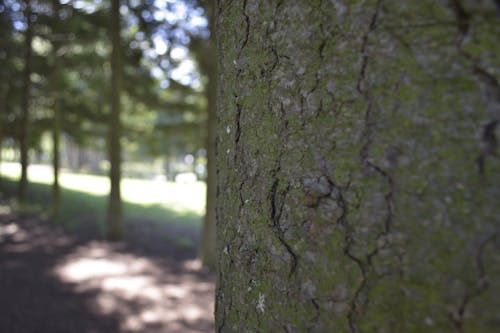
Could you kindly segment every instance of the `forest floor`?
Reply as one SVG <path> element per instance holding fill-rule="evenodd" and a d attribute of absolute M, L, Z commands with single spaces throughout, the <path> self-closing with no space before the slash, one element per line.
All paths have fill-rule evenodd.
<path fill-rule="evenodd" d="M 0 202 L 0 332 L 19 333 L 111 333 L 146 332 L 150 333 L 213 332 L 214 286 L 215 278 L 213 274 L 203 270 L 195 259 L 196 252 L 192 247 L 180 246 L 175 241 L 169 242 L 164 239 L 177 239 L 176 230 L 166 225 L 163 229 L 154 223 L 132 224 L 127 225 L 129 237 L 123 242 L 109 242 L 89 233 L 69 233 L 40 215 L 16 213 L 4 202 Z"/>

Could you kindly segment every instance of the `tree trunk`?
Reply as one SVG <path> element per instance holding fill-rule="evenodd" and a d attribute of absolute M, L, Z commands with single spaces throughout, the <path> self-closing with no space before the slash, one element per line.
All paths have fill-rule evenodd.
<path fill-rule="evenodd" d="M 77 165 L 77 170 L 80 172 L 85 171 L 86 159 L 86 154 L 85 149 L 83 146 L 79 145 L 77 145 L 77 150 L 76 148 L 77 153 L 76 157 Z"/>
<path fill-rule="evenodd" d="M 112 0 L 111 5 L 111 21 L 110 32 L 112 43 L 111 65 L 112 69 L 111 88 L 111 109 L 109 121 L 109 144 L 110 178 L 111 188 L 109 198 L 109 202 L 107 222 L 107 228 L 108 237 L 112 239 L 121 239 L 123 235 L 122 224 L 122 208 L 120 188 L 121 170 L 121 148 L 120 144 L 121 130 L 120 107 L 121 79 L 121 74 L 122 66 L 121 62 L 120 19 L 119 9 L 120 5 L 119 0 Z"/>
<path fill-rule="evenodd" d="M 206 190 L 206 211 L 202 233 L 202 237 L 199 256 L 204 266 L 215 271 L 216 265 L 216 170 L 215 163 L 216 155 L 215 151 L 216 147 L 216 99 L 217 95 L 216 76 L 217 75 L 215 49 L 215 41 L 213 28 L 214 14 L 212 1 L 209 1 L 205 7 L 207 14 L 210 18 L 208 27 L 212 35 L 209 41 L 206 41 L 205 51 L 203 55 L 204 59 L 200 60 L 202 70 L 208 78 L 206 90 L 207 106 L 207 167 Z"/>
<path fill-rule="evenodd" d="M 25 17 L 27 25 L 25 35 L 25 48 L 23 82 L 24 96 L 23 96 L 20 120 L 19 140 L 20 148 L 21 177 L 18 186 L 18 199 L 21 203 L 25 201 L 28 184 L 28 177 L 27 173 L 28 169 L 28 148 L 29 150 L 28 137 L 29 111 L 30 97 L 31 81 L 30 83 L 32 50 L 31 46 L 33 35 L 31 17 L 31 0 L 26 1 Z"/>
<path fill-rule="evenodd" d="M 61 120 L 60 97 L 59 91 L 61 90 L 60 83 L 61 78 L 60 75 L 60 71 L 58 55 L 58 52 L 62 46 L 57 42 L 53 42 L 53 51 L 51 55 L 53 63 L 53 71 L 51 74 L 53 104 L 52 140 L 53 146 L 52 159 L 53 173 L 52 196 L 52 214 L 55 221 L 59 222 L 60 209 L 61 203 L 61 197 L 59 179 L 61 154 L 60 153 Z M 56 0 L 52 1 L 53 10 L 57 12 L 60 8 L 60 3 Z"/>
<path fill-rule="evenodd" d="M 59 179 L 60 165 L 60 143 L 61 121 L 61 112 L 58 101 L 56 95 L 54 103 L 54 114 L 52 134 L 53 144 L 53 176 L 54 178 L 52 186 L 52 212 L 55 219 L 58 220 L 60 209 L 61 198 L 60 191 Z"/>
<path fill-rule="evenodd" d="M 3 140 L 0 136 L 0 186 L 2 185 L 3 181 L 2 169 L 3 157 Z"/>
<path fill-rule="evenodd" d="M 216 324 L 218 332 L 497 332 L 500 319 L 500 241 L 499 234 L 500 159 L 495 158 L 497 125 L 500 118 L 500 45 L 497 41 L 500 31 L 494 1 L 355 1 L 223 1 L 218 2 L 218 50 L 219 68 L 217 158 L 218 179 L 217 222 L 218 282 L 216 300 Z"/>
<path fill-rule="evenodd" d="M 0 97 L 0 131 L 2 131 L 2 134 L 0 136 L 0 187 L 2 184 L 2 170 L 1 166 L 3 161 L 3 143 L 6 136 L 4 132 L 6 126 L 7 106 L 7 99 L 9 95 L 10 88 L 10 84 L 4 89 L 2 89 Z"/>

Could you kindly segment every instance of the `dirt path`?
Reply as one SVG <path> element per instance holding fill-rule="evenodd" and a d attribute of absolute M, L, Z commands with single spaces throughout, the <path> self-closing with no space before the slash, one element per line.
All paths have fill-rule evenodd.
<path fill-rule="evenodd" d="M 150 333 L 213 332 L 213 308 L 214 276 L 201 270 L 197 261 L 187 259 L 193 254 L 187 250 L 184 254 L 180 249 L 163 252 L 169 246 L 164 244 L 151 245 L 145 250 L 137 243 L 111 243 L 100 240 L 78 239 L 65 233 L 57 227 L 50 227 L 48 222 L 34 217 L 24 217 L 11 213 L 4 206 L 0 216 L 0 332 L 18 333 L 81 333 L 146 332 Z"/>

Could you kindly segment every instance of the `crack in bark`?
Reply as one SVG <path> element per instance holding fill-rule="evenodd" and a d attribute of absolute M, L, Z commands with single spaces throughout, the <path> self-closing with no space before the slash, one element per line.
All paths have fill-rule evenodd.
<path fill-rule="evenodd" d="M 249 39 L 250 25 L 250 18 L 246 12 L 247 6 L 247 0 L 244 0 L 243 3 L 243 14 L 245 18 L 245 24 L 246 22 L 245 31 L 245 37 L 243 41 L 242 45 L 238 53 L 238 58 L 240 57 L 243 50 L 247 44 Z"/>
<path fill-rule="evenodd" d="M 225 6 L 225 7 L 229 8 L 233 5 L 234 1 L 235 0 L 226 0 L 226 3 L 224 3 L 224 0 L 216 0 L 217 10 L 217 16 L 221 16 L 223 11 L 223 7 Z"/>
<path fill-rule="evenodd" d="M 394 186 L 394 181 L 391 175 L 380 167 L 369 161 L 366 163 L 370 166 L 385 179 L 389 187 L 389 191 L 385 194 L 384 198 L 386 202 L 387 208 L 387 215 L 386 220 L 384 226 L 384 231 L 382 235 L 386 235 L 390 233 L 392 225 L 393 219 L 393 197 L 395 189 Z"/>
<path fill-rule="evenodd" d="M 238 96 L 234 94 L 234 97 L 236 108 L 235 127 L 236 125 L 234 140 L 234 148 L 233 161 L 235 165 L 236 165 L 238 157 L 239 145 L 239 143 L 241 135 L 241 119 L 242 107 L 240 103 L 238 101 Z"/>
<path fill-rule="evenodd" d="M 464 43 L 470 33 L 471 19 L 472 15 L 468 13 L 460 0 L 450 0 L 450 5 L 455 14 L 456 22 L 458 33 L 457 42 L 456 46 L 459 54 L 468 61 L 472 62 L 471 66 L 473 75 L 489 89 L 492 93 L 493 98 L 495 102 L 500 103 L 500 84 L 494 75 L 479 65 L 480 59 L 476 58 L 469 52 L 464 49 Z M 489 156 L 496 156 L 496 153 L 498 145 L 495 131 L 500 119 L 491 119 L 482 127 L 482 135 L 480 141 L 481 150 L 479 155 L 476 159 L 479 174 L 484 177 L 486 158 Z"/>
<path fill-rule="evenodd" d="M 375 10 L 371 18 L 368 31 L 364 34 L 360 51 L 363 57 L 359 74 L 356 86 L 358 93 L 363 96 L 367 104 L 364 119 L 365 126 L 363 136 L 365 142 L 360 152 L 360 159 L 364 165 L 374 170 L 388 182 L 390 188 L 389 192 L 385 194 L 385 198 L 387 210 L 387 216 L 384 222 L 384 231 L 377 238 L 389 233 L 393 217 L 393 204 L 392 199 L 394 191 L 393 181 L 389 174 L 376 165 L 368 159 L 368 152 L 372 142 L 372 129 L 373 105 L 371 96 L 366 86 L 366 75 L 369 57 L 367 53 L 368 39 L 370 34 L 376 29 L 379 14 L 382 4 L 382 0 L 378 0 L 376 4 Z M 361 297 L 368 285 L 368 271 L 372 265 L 372 259 L 379 251 L 378 247 L 373 251 L 365 256 L 366 262 L 362 259 L 352 254 L 351 249 L 352 239 L 347 229 L 347 225 L 345 223 L 346 230 L 344 254 L 357 264 L 361 274 L 361 280 L 350 302 L 350 308 L 347 317 L 349 327 L 352 333 L 357 333 L 358 329 L 355 322 L 355 316 L 364 312 L 368 299 L 362 301 Z"/>
<path fill-rule="evenodd" d="M 277 175 L 281 168 L 279 161 L 277 167 L 273 170 L 272 174 L 274 179 L 271 189 L 269 198 L 270 202 L 270 217 L 273 224 L 272 227 L 273 232 L 279 241 L 285 248 L 291 257 L 292 261 L 289 273 L 289 276 L 292 276 L 296 271 L 298 263 L 298 258 L 297 254 L 293 251 L 292 247 L 288 244 L 284 238 L 283 231 L 281 227 L 280 220 L 283 212 L 284 206 L 286 199 L 286 195 L 290 189 L 289 183 L 282 195 L 282 201 L 278 208 L 278 190 L 279 180 L 277 179 Z"/>
<path fill-rule="evenodd" d="M 270 72 L 274 71 L 277 66 L 279 62 L 279 56 L 275 48 L 273 46 L 271 49 L 272 52 L 275 57 L 275 59 L 269 71 Z"/>
<path fill-rule="evenodd" d="M 477 279 L 477 283 L 475 287 L 471 290 L 467 289 L 464 296 L 461 301 L 458 307 L 456 312 L 449 312 L 448 317 L 457 331 L 461 333 L 464 332 L 463 328 L 464 320 L 464 316 L 470 303 L 473 299 L 478 297 L 486 291 L 488 287 L 488 283 L 482 257 L 484 253 L 484 250 L 487 244 L 495 239 L 498 234 L 498 230 L 484 240 L 479 246 L 476 255 L 474 259 L 478 272 Z"/>
<path fill-rule="evenodd" d="M 244 186 L 245 181 L 242 181 L 240 184 L 239 188 L 238 189 L 239 196 L 240 202 L 240 210 L 239 208 L 240 214 L 239 214 L 241 217 L 241 210 L 244 204 L 244 200 L 242 195 L 242 191 Z"/>
<path fill-rule="evenodd" d="M 450 0 L 450 5 L 455 13 L 457 27 L 459 32 L 459 36 L 457 42 L 460 47 L 462 46 L 469 32 L 470 26 L 470 16 L 465 10 L 460 0 Z"/>
<path fill-rule="evenodd" d="M 365 143 L 360 152 L 360 157 L 364 165 L 372 169 L 386 180 L 389 186 L 389 191 L 385 194 L 384 198 L 386 202 L 387 210 L 387 217 L 384 223 L 384 232 L 376 238 L 389 234 L 392 225 L 393 213 L 393 205 L 394 183 L 393 179 L 388 172 L 369 160 L 368 155 L 369 150 L 372 143 L 372 124 L 373 106 L 370 93 L 362 85 L 365 80 L 366 70 L 368 63 L 368 55 L 366 54 L 366 50 L 369 34 L 375 30 L 380 9 L 382 4 L 382 0 L 377 1 L 376 9 L 371 20 L 368 32 L 364 36 L 361 51 L 363 58 L 362 67 L 360 72 L 360 76 L 358 80 L 357 87 L 358 92 L 364 96 L 367 103 L 367 107 L 365 113 L 365 127 L 363 136 L 365 139 Z M 368 260 L 379 251 L 376 248 L 373 253 L 368 255 Z"/>
<path fill-rule="evenodd" d="M 269 215 L 272 222 L 271 230 L 280 243 L 286 250 L 292 260 L 289 275 L 292 276 L 296 271 L 298 264 L 298 256 L 284 238 L 284 231 L 282 230 L 280 222 L 283 212 L 287 194 L 291 188 L 289 183 L 282 193 L 278 193 L 279 180 L 278 175 L 281 170 L 281 161 L 283 157 L 283 152 L 285 140 L 288 134 L 288 121 L 283 102 L 280 102 L 280 109 L 278 114 L 279 122 L 282 125 L 280 145 L 281 149 L 276 159 L 276 164 L 274 168 L 271 172 L 272 185 L 268 196 L 268 200 L 270 204 L 270 210 Z M 268 86 L 272 86 L 272 78 L 269 74 L 276 69 L 280 62 L 280 56 L 277 51 L 275 46 L 270 42 L 267 47 L 274 56 L 274 60 L 267 71 L 263 72 L 268 75 Z M 273 106 L 272 95 L 268 93 L 268 99 L 267 103 L 269 112 L 273 112 Z M 276 21 L 273 21 L 272 30 L 269 27 L 266 30 L 266 39 L 268 40 L 272 31 L 276 29 Z M 280 0 L 275 6 L 273 10 L 274 19 L 278 10 L 282 3 Z M 281 203 L 278 202 L 281 195 Z M 287 55 L 283 57 L 288 59 Z"/>
<path fill-rule="evenodd" d="M 370 97 L 366 97 L 367 102 L 367 106 L 365 111 L 364 120 L 363 138 L 366 140 L 360 151 L 360 158 L 365 166 L 369 165 L 368 162 L 368 152 L 370 147 L 372 143 L 372 102 Z"/>
<path fill-rule="evenodd" d="M 484 125 L 482 130 L 481 141 L 481 150 L 480 154 L 476 160 L 478 165 L 478 169 L 481 176 L 485 174 L 485 164 L 487 156 L 496 156 L 496 152 L 498 147 L 498 141 L 496 137 L 496 128 L 499 124 L 499 120 L 492 120 Z"/>
<path fill-rule="evenodd" d="M 275 178 L 272 185 L 271 190 L 270 200 L 271 204 L 271 210 L 270 214 L 273 225 L 275 228 L 279 228 L 280 225 L 279 220 L 281 217 L 284 203 L 283 201 L 279 209 L 279 211 L 277 214 L 277 188 L 279 184 L 279 180 Z M 275 174 L 279 172 L 280 168 L 278 165 L 278 169 L 273 172 L 273 174 Z"/>
<path fill-rule="evenodd" d="M 367 282 L 365 265 L 362 260 L 354 255 L 351 251 L 351 245 L 353 240 L 349 231 L 347 219 L 346 218 L 348 214 L 348 209 L 343 195 L 342 188 L 339 187 L 339 194 L 337 200 L 338 205 L 342 209 L 342 213 L 336 222 L 342 225 L 345 231 L 344 236 L 344 246 L 343 251 L 344 255 L 354 262 L 359 269 L 360 270 L 361 280 L 349 304 L 349 310 L 346 316 L 348 320 L 348 325 L 352 333 L 357 333 L 358 331 L 354 318 L 355 314 L 361 312 L 359 304 L 359 297 Z"/>
<path fill-rule="evenodd" d="M 391 232 L 394 214 L 393 216 L 393 197 L 395 190 L 394 185 L 394 181 L 391 175 L 386 171 L 377 165 L 367 160 L 367 164 L 385 179 L 389 187 L 389 191 L 384 195 L 384 199 L 386 203 L 387 216 L 384 222 L 384 230 L 376 236 L 376 246 L 374 250 L 370 253 L 366 255 L 366 259 L 368 264 L 373 267 L 373 258 L 378 255 L 380 250 L 386 246 L 385 242 L 379 244 L 379 240 L 389 235 Z"/>
<path fill-rule="evenodd" d="M 362 307 L 365 305 L 360 305 L 360 297 L 361 293 L 364 289 L 367 283 L 367 275 L 365 266 L 361 259 L 357 258 L 357 257 L 350 253 L 350 246 L 347 246 L 344 250 L 344 254 L 346 254 L 351 260 L 355 262 L 360 270 L 361 276 L 361 280 L 350 302 L 349 312 L 347 314 L 348 324 L 350 329 L 352 333 L 357 333 L 358 331 L 355 321 L 354 316 L 363 312 Z"/>
<path fill-rule="evenodd" d="M 364 35 L 362 41 L 361 49 L 360 51 L 363 56 L 361 68 L 356 87 L 357 91 L 362 95 L 366 93 L 365 88 L 361 86 L 365 82 L 366 70 L 368 63 L 368 56 L 366 53 L 366 49 L 368 42 L 368 37 L 376 28 L 377 21 L 380 9 L 382 4 L 382 0 L 378 0 L 377 2 L 375 11 L 371 18 L 368 31 Z"/>
<path fill-rule="evenodd" d="M 223 307 L 222 314 L 222 318 L 219 325 L 218 324 L 217 331 L 218 333 L 222 333 L 226 323 L 226 318 L 227 314 L 226 311 L 226 307 Z M 218 279 L 219 283 L 218 288 L 216 295 L 222 295 L 224 298 L 223 288 L 220 284 L 224 281 L 222 278 L 222 274 L 221 270 L 219 270 L 218 275 L 219 275 Z M 230 297 L 229 303 L 227 308 L 231 308 L 232 306 L 232 300 Z M 216 302 L 216 306 L 218 304 L 225 304 L 225 302 Z"/>
<path fill-rule="evenodd" d="M 241 119 L 243 106 L 239 98 L 239 94 L 235 93 L 233 94 L 234 100 L 234 104 L 236 108 L 235 123 L 234 146 L 233 162 L 236 167 L 239 158 L 240 144 L 239 145 L 242 130 L 241 125 Z M 245 33 L 241 46 L 237 53 L 237 59 L 234 61 L 237 66 L 236 78 L 239 83 L 241 78 L 243 74 L 243 70 L 240 64 L 240 60 L 242 52 L 249 40 L 250 24 L 250 19 L 246 12 L 247 0 L 243 1 L 243 13 L 245 17 L 246 26 Z M 226 323 L 227 310 L 232 308 L 233 304 L 232 297 L 230 297 L 227 303 L 228 305 L 223 308 L 222 313 L 222 317 L 216 331 L 223 333 Z M 244 201 L 241 193 L 245 180 L 239 185 L 239 197 L 240 203 L 239 212 L 239 216 L 241 216 L 241 212 Z M 222 16 L 223 8 L 222 1 L 218 1 L 218 17 Z M 224 295 L 222 292 L 223 288 L 219 284 L 218 295 Z M 219 269 L 219 281 L 223 281 L 222 274 Z M 234 260 L 230 257 L 230 264 L 234 265 Z M 227 4 L 228 7 L 232 5 L 234 1 L 232 1 Z M 226 302 L 218 302 L 217 303 L 223 304 Z"/>
<path fill-rule="evenodd" d="M 325 35 L 324 28 L 322 23 L 320 23 L 319 28 L 321 32 L 322 36 L 321 42 L 318 48 L 319 60 L 319 65 L 320 63 L 319 69 L 315 74 L 315 81 L 314 85 L 307 93 L 306 99 L 307 98 L 318 88 L 318 87 L 320 83 L 320 76 L 322 65 L 324 61 L 324 56 L 323 51 L 327 44 L 327 39 Z M 321 96 L 319 104 L 319 107 L 316 113 L 316 117 L 318 117 L 321 113 L 323 109 L 323 99 Z"/>
<path fill-rule="evenodd" d="M 284 246 L 291 257 L 292 261 L 289 273 L 289 277 L 290 277 L 295 274 L 298 264 L 298 257 L 289 244 L 286 242 L 281 234 L 277 234 L 278 239 L 283 246 Z"/>
<path fill-rule="evenodd" d="M 315 309 L 315 317 L 311 320 L 313 323 L 318 321 L 318 320 L 320 316 L 320 307 L 316 299 L 312 298 L 314 299 L 311 299 L 311 303 L 312 303 Z"/>
<path fill-rule="evenodd" d="M 250 18 L 246 12 L 247 4 L 247 0 L 243 0 L 243 14 L 245 18 L 246 26 L 245 31 L 245 35 L 243 40 L 242 45 L 238 51 L 237 56 L 236 64 L 238 68 L 236 75 L 237 81 L 240 81 L 241 76 L 243 71 L 239 62 L 241 57 L 242 52 L 248 43 L 250 30 Z M 235 123 L 236 127 L 234 151 L 234 158 L 233 160 L 236 165 L 237 160 L 238 150 L 238 146 L 241 134 L 241 126 L 240 122 L 241 118 L 242 106 L 238 101 L 238 95 L 234 93 L 234 101 L 236 108 L 236 116 Z"/>
<path fill-rule="evenodd" d="M 284 238 L 284 233 L 280 222 L 283 212 L 287 194 L 291 188 L 289 182 L 282 193 L 278 193 L 279 180 L 278 175 L 281 170 L 281 162 L 284 153 L 283 149 L 288 130 L 288 120 L 285 112 L 283 103 L 280 103 L 280 107 L 279 120 L 281 125 L 282 125 L 280 145 L 281 149 L 277 158 L 275 167 L 271 172 L 271 177 L 273 180 L 269 196 L 270 208 L 270 218 L 272 222 L 272 230 L 276 237 L 286 250 L 292 259 L 289 276 L 292 276 L 296 271 L 298 264 L 298 256 Z M 278 196 L 281 196 L 281 202 L 278 208 Z"/>
<path fill-rule="evenodd" d="M 283 125 L 285 132 L 288 136 L 288 128 L 289 122 L 287 118 L 285 116 L 286 112 L 285 111 L 283 101 L 282 103 L 281 101 L 280 106 L 281 117 L 283 121 Z M 283 137 L 288 137 L 284 134 L 283 132 Z"/>

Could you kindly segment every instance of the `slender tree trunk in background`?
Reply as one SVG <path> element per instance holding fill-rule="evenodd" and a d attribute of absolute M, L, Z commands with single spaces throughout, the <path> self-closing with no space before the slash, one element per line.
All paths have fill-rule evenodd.
<path fill-rule="evenodd" d="M 0 187 L 2 184 L 2 171 L 3 155 L 3 140 L 0 136 Z"/>
<path fill-rule="evenodd" d="M 53 144 L 53 176 L 54 178 L 52 186 L 52 212 L 55 219 L 58 220 L 60 209 L 61 198 L 60 191 L 59 179 L 60 165 L 60 144 L 61 122 L 61 111 L 56 97 L 54 104 L 54 114 L 52 134 Z"/>
<path fill-rule="evenodd" d="M 66 136 L 64 140 L 64 150 L 68 167 L 73 171 L 77 171 L 76 164 L 77 148 L 75 143 L 71 137 L 67 136 Z"/>
<path fill-rule="evenodd" d="M 202 69 L 208 77 L 208 81 L 206 94 L 207 100 L 207 150 L 206 213 L 202 233 L 202 237 L 199 256 L 204 266 L 209 268 L 215 271 L 216 265 L 216 168 L 215 164 L 216 154 L 216 100 L 217 94 L 216 77 L 217 73 L 216 64 L 214 26 L 213 2 L 208 0 L 208 4 L 205 8 L 209 17 L 209 29 L 211 33 L 211 37 L 207 44 L 204 54 L 204 59 L 201 60 L 202 65 Z"/>
<path fill-rule="evenodd" d="M 2 92 L 0 96 L 0 131 L 3 132 L 4 130 L 4 123 L 7 106 L 6 108 L 6 99 L 7 93 Z M 0 184 L 1 186 L 2 176 L 1 167 L 3 159 L 2 158 L 3 146 L 3 142 L 4 138 L 0 135 Z"/>
<path fill-rule="evenodd" d="M 171 176 L 171 170 L 170 157 L 167 155 L 165 155 L 163 159 L 163 167 L 165 175 L 167 179 L 167 180 L 171 180 L 170 174 Z"/>
<path fill-rule="evenodd" d="M 83 146 L 77 145 L 77 170 L 80 171 L 80 172 L 85 170 L 85 167 L 87 163 L 87 159 L 86 152 L 85 148 Z"/>
<path fill-rule="evenodd" d="M 120 5 L 119 0 L 112 0 L 111 5 L 111 21 L 110 32 L 112 43 L 111 65 L 112 69 L 111 88 L 111 109 L 109 123 L 109 144 L 110 178 L 111 188 L 109 197 L 109 201 L 107 221 L 107 233 L 109 238 L 114 239 L 120 239 L 123 237 L 122 216 L 122 209 L 120 185 L 121 175 L 121 148 L 120 143 L 121 131 L 120 108 L 121 78 L 121 74 L 122 66 L 121 62 L 120 29 L 120 18 L 119 9 Z"/>
<path fill-rule="evenodd" d="M 62 115 L 61 113 L 59 96 L 61 76 L 59 75 L 61 74 L 58 54 L 61 49 L 61 44 L 58 42 L 53 42 L 53 50 L 51 56 L 53 62 L 52 82 L 53 112 L 52 135 L 53 150 L 52 155 L 53 176 L 52 193 L 52 214 L 55 221 L 60 223 L 59 219 L 61 203 L 61 193 L 60 189 L 59 178 L 61 159 L 60 146 L 61 138 L 61 119 Z M 52 7 L 55 12 L 59 11 L 61 7 L 59 0 L 52 0 Z"/>
<path fill-rule="evenodd" d="M 500 319 L 500 227 L 500 159 L 494 157 L 500 110 L 500 23 L 494 1 L 419 1 L 415 0 L 337 1 L 222 1 L 218 2 L 218 64 L 219 68 L 217 158 L 218 177 L 217 222 L 218 281 L 216 301 L 216 327 L 221 332 L 497 332 Z"/>
<path fill-rule="evenodd" d="M 6 90 L 1 92 L 0 97 L 0 130 L 3 135 L 4 127 L 5 117 L 7 109 L 7 97 L 10 89 L 10 85 L 5 89 Z M 2 156 L 3 150 L 3 143 L 4 139 L 1 135 L 0 138 L 0 184 L 1 186 L 2 178 L 1 167 L 3 160 L 3 154 Z"/>
<path fill-rule="evenodd" d="M 18 199 L 21 203 L 25 201 L 28 184 L 28 178 L 27 174 L 28 164 L 28 151 L 29 147 L 28 140 L 28 134 L 29 112 L 30 97 L 31 81 L 30 83 L 32 50 L 31 45 L 33 36 L 31 17 L 31 5 L 30 0 L 26 0 L 25 16 L 27 24 L 25 35 L 25 49 L 23 81 L 24 94 L 22 104 L 20 120 L 19 136 L 20 152 L 21 174 L 20 180 L 18 186 Z"/>

